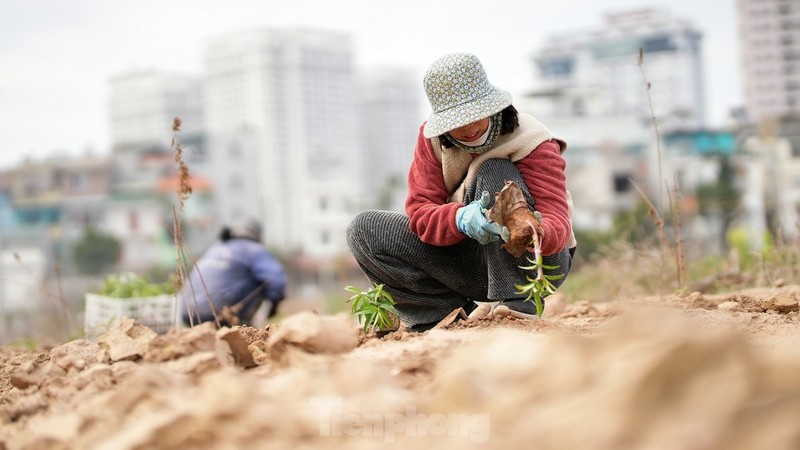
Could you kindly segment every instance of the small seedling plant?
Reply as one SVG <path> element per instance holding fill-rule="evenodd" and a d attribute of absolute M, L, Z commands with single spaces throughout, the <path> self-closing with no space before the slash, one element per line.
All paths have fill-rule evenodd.
<path fill-rule="evenodd" d="M 391 329 L 395 323 L 393 319 L 397 317 L 397 313 L 394 306 L 395 302 L 389 292 L 385 291 L 383 284 L 375 284 L 372 288 L 367 291 L 362 291 L 353 286 L 348 286 L 344 289 L 355 294 L 346 301 L 351 303 L 351 308 L 352 314 L 356 316 L 359 322 L 363 327 L 364 332 L 377 331 L 385 331 Z"/>
<path fill-rule="evenodd" d="M 525 301 L 534 301 L 536 309 L 537 316 L 541 318 L 543 311 L 543 298 L 556 292 L 556 288 L 552 281 L 562 278 L 564 274 L 554 275 L 548 275 L 544 274 L 544 270 L 556 270 L 558 266 L 544 265 L 541 250 L 541 239 L 536 226 L 532 223 L 528 222 L 533 231 L 530 249 L 533 255 L 526 259 L 531 263 L 527 266 L 520 266 L 521 269 L 528 270 L 534 273 L 536 277 L 526 276 L 527 284 L 515 285 L 518 293 L 526 295 Z"/>

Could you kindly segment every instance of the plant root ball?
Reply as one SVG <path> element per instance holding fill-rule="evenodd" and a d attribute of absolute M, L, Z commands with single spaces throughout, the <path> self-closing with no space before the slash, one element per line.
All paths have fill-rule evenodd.
<path fill-rule="evenodd" d="M 538 225 L 538 221 L 529 209 L 527 202 L 522 191 L 514 181 L 506 181 L 504 186 L 496 196 L 493 206 L 487 213 L 488 219 L 508 228 L 510 236 L 509 241 L 501 246 L 515 257 L 521 256 L 531 245 L 533 234 L 530 224 Z"/>
<path fill-rule="evenodd" d="M 526 207 L 516 209 L 510 213 L 505 226 L 509 229 L 510 238 L 508 242 L 504 243 L 502 247 L 515 257 L 521 256 L 531 246 L 531 242 L 533 238 L 533 231 L 529 223 L 536 223 L 536 220 L 530 210 Z"/>

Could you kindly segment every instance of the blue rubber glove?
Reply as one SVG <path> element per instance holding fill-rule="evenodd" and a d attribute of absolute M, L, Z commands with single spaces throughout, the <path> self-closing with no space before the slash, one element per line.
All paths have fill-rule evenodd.
<path fill-rule="evenodd" d="M 501 227 L 497 224 L 493 222 L 489 222 L 485 215 L 486 209 L 490 201 L 490 197 L 488 191 L 483 191 L 480 199 L 476 200 L 465 206 L 458 209 L 456 215 L 456 224 L 459 231 L 478 241 L 482 245 L 498 240 L 502 235 L 506 241 L 508 238 L 508 231 L 506 227 Z"/>

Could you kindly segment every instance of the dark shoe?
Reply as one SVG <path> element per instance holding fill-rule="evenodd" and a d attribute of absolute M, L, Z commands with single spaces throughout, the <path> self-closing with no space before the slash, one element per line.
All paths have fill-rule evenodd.
<path fill-rule="evenodd" d="M 409 332 L 413 332 L 420 333 L 427 331 L 435 327 L 438 323 L 439 322 L 431 322 L 433 323 L 428 323 L 418 324 L 408 327 L 408 325 L 405 329 L 405 331 Z"/>
<path fill-rule="evenodd" d="M 479 304 L 473 301 L 469 300 L 468 299 L 461 307 L 464 311 L 466 315 L 470 315 L 479 305 Z"/>
<path fill-rule="evenodd" d="M 492 314 L 499 316 L 510 316 L 525 319 L 538 319 L 535 303 L 533 300 L 527 301 L 520 299 L 515 299 L 513 300 L 507 300 L 500 303 L 494 310 Z"/>

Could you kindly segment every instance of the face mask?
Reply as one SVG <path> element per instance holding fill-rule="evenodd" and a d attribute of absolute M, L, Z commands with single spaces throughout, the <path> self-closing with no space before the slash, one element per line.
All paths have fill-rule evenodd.
<path fill-rule="evenodd" d="M 466 142 L 455 139 L 453 139 L 467 147 L 479 147 L 485 144 L 490 133 L 493 127 L 491 120 L 489 126 L 480 138 L 474 141 L 470 142 Z"/>
<path fill-rule="evenodd" d="M 478 141 L 470 143 L 470 146 L 465 143 L 457 140 L 448 134 L 447 135 L 451 142 L 457 147 L 468 152 L 475 154 L 481 154 L 491 149 L 499 134 L 501 126 L 502 116 L 502 112 L 499 112 L 491 117 L 490 125 L 487 130 Z"/>

